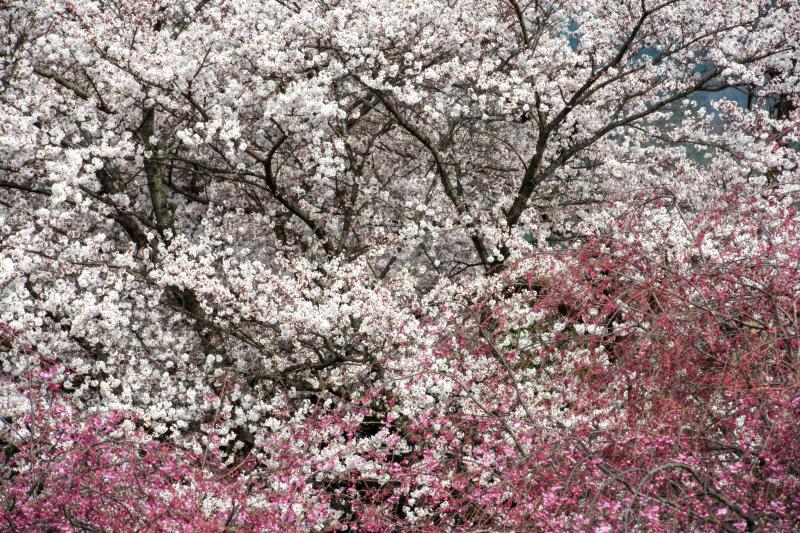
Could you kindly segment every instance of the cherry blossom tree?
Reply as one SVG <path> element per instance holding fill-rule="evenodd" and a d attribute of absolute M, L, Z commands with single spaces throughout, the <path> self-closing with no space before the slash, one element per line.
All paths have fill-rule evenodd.
<path fill-rule="evenodd" d="M 614 1 L 266 0 L 6 0 L 0 3 L 0 341 L 3 522 L 13 529 L 165 529 L 560 530 L 675 529 L 687 523 L 699 530 L 789 530 L 797 528 L 799 447 L 798 243 L 800 6 L 792 0 Z"/>

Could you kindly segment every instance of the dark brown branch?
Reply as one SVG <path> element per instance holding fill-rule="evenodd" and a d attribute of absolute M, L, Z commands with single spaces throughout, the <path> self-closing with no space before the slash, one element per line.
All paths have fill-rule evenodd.
<path fill-rule="evenodd" d="M 89 100 L 91 95 L 82 87 L 74 82 L 70 81 L 54 71 L 45 67 L 39 66 L 34 66 L 33 68 L 34 72 L 45 78 L 53 80 L 58 84 L 74 93 L 78 98 L 85 100 Z M 103 102 L 99 101 L 96 108 L 105 113 L 110 114 L 114 113 L 113 109 L 112 109 Z"/>

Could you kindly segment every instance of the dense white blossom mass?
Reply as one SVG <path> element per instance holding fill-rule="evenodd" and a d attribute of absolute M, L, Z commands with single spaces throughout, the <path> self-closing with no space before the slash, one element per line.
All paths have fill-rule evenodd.
<path fill-rule="evenodd" d="M 787 224 L 741 232 L 742 216 L 719 216 L 707 232 L 702 218 L 724 197 L 752 198 L 752 216 L 777 221 L 800 199 L 800 3 L 793 0 L 160 0 L 0 0 L 0 333 L 13 331 L 13 341 L 0 335 L 0 419 L 0 442 L 24 441 L 9 422 L 26 416 L 25 395 L 8 383 L 20 383 L 46 358 L 49 377 L 83 414 L 128 413 L 122 433 L 142 435 L 202 454 L 213 448 L 228 465 L 249 454 L 265 472 L 280 462 L 265 444 L 282 439 L 296 456 L 315 455 L 301 475 L 310 480 L 294 513 L 312 517 L 297 529 L 323 529 L 356 511 L 332 497 L 331 514 L 312 515 L 306 507 L 323 483 L 332 495 L 352 471 L 380 487 L 391 487 L 392 478 L 376 456 L 411 453 L 416 443 L 397 429 L 436 410 L 465 417 L 502 417 L 505 432 L 498 442 L 524 456 L 536 445 L 516 436 L 530 419 L 550 432 L 591 422 L 600 430 L 619 424 L 625 375 L 615 377 L 619 398 L 576 413 L 583 367 L 611 368 L 616 358 L 604 339 L 650 331 L 649 318 L 617 311 L 592 303 L 583 316 L 534 307 L 544 279 L 559 280 L 565 293 L 582 291 L 568 254 L 600 235 L 609 240 L 596 253 L 614 255 L 612 240 L 626 242 L 674 273 L 729 258 L 731 246 L 745 259 L 773 252 L 780 261 L 797 261 Z M 425 504 L 442 485 L 419 482 L 390 506 L 401 528 L 428 522 L 445 508 Z M 476 461 L 501 465 L 503 452 L 476 448 L 463 452 Z M 512 400 L 498 400 L 488 380 L 504 370 Z M 503 466 L 475 474 L 479 487 L 498 487 Z M 384 418 L 368 436 L 363 430 L 372 415 L 346 409 L 356 403 Z M 456 327 L 471 323 L 484 348 L 465 342 Z M 224 500 L 203 502 L 206 515 L 231 512 Z M 340 424 L 305 430 L 327 410 Z M 564 336 L 581 342 L 549 352 Z M 362 427 L 356 444 L 341 427 Z M 487 310 L 500 307 L 504 316 L 495 323 Z M 457 520 L 441 530 L 471 529 Z M 635 233 L 619 224 L 637 218 Z M 295 485 L 273 480 L 277 492 Z"/>

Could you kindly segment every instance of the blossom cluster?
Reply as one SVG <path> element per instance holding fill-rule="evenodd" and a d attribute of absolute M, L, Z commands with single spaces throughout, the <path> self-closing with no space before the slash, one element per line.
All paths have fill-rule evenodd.
<path fill-rule="evenodd" d="M 792 0 L 335 0 L 5 0 L 0 3 L 0 448 L 0 527 L 15 530 L 589 530 L 797 530 L 800 349 L 798 345 L 800 154 L 800 4 Z"/>

